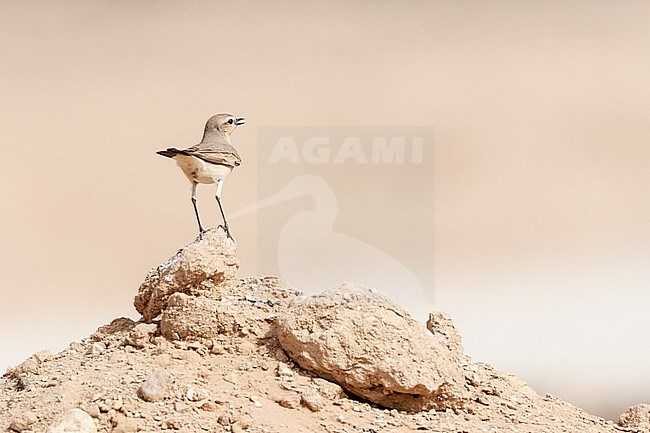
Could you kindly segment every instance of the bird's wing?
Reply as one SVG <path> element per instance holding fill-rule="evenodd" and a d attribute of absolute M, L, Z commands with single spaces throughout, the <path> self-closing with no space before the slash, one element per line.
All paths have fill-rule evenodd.
<path fill-rule="evenodd" d="M 203 143 L 181 151 L 184 154 L 196 157 L 210 163 L 230 166 L 231 167 L 235 167 L 241 165 L 241 158 L 238 152 L 233 146 L 226 143 L 220 143 L 217 145 L 207 145 Z"/>

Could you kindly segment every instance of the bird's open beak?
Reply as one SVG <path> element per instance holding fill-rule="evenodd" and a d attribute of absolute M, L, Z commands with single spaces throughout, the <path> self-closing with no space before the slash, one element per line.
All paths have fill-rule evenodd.
<path fill-rule="evenodd" d="M 237 126 L 245 124 L 245 118 L 241 117 L 243 118 L 236 118 L 235 122 L 235 126 L 236 124 Z"/>

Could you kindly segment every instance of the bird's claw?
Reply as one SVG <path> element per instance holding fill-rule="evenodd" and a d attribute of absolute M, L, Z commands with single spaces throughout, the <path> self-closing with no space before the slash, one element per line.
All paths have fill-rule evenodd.
<path fill-rule="evenodd" d="M 228 226 L 223 225 L 219 225 L 218 228 L 220 228 L 224 230 L 226 234 L 228 239 L 234 242 L 234 238 L 231 235 Z"/>

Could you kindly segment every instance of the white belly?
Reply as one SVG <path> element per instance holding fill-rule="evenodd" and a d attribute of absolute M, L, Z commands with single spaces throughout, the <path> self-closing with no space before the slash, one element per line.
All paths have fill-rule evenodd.
<path fill-rule="evenodd" d="M 224 179 L 229 175 L 233 168 L 227 166 L 208 163 L 198 158 L 184 155 L 177 155 L 174 159 L 190 181 L 206 184 L 214 183 L 220 179 Z"/>

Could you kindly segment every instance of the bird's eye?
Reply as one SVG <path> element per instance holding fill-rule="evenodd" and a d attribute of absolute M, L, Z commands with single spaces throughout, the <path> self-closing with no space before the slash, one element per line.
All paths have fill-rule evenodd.
<path fill-rule="evenodd" d="M 228 120 L 227 123 L 229 124 L 233 124 L 234 120 L 232 118 Z"/>

